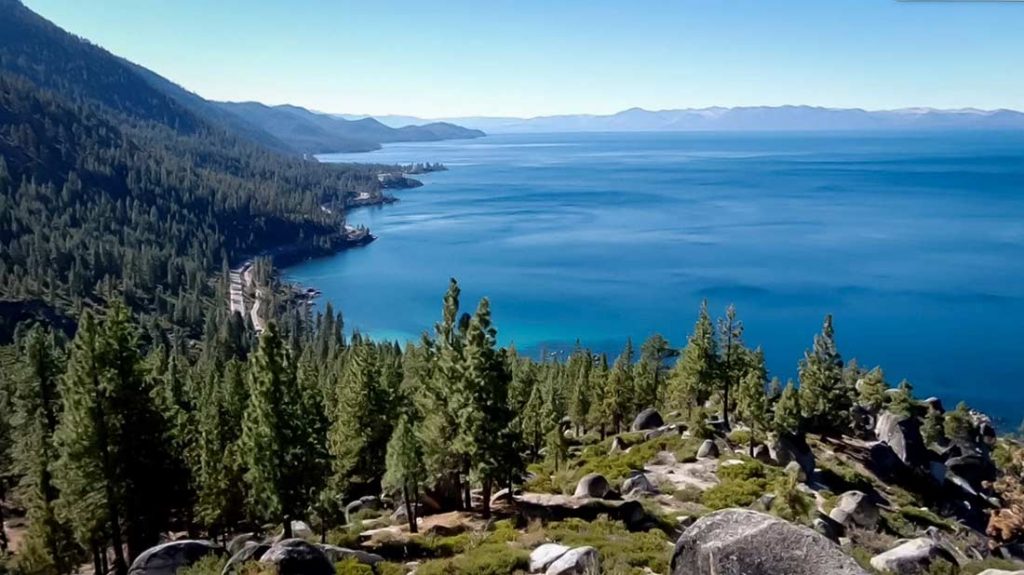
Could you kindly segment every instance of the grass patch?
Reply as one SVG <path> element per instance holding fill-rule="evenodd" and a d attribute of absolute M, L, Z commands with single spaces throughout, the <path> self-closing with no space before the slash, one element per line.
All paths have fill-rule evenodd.
<path fill-rule="evenodd" d="M 924 527 L 934 526 L 950 532 L 957 532 L 959 525 L 955 522 L 940 516 L 928 509 L 909 506 L 903 506 L 899 511 L 902 516 L 909 521 Z"/>
<path fill-rule="evenodd" d="M 592 546 L 599 552 L 603 573 L 634 573 L 646 568 L 658 573 L 664 573 L 668 571 L 670 557 L 669 538 L 659 530 L 631 533 L 620 523 L 603 518 L 590 522 L 575 519 L 553 523 L 541 528 L 546 539 L 571 547 Z"/>
<path fill-rule="evenodd" d="M 223 557 L 214 555 L 207 555 L 192 565 L 178 571 L 178 575 L 220 575 L 227 561 L 227 557 Z"/>
<path fill-rule="evenodd" d="M 455 557 L 428 561 L 420 565 L 416 571 L 418 575 L 447 575 L 451 574 L 470 575 L 506 575 L 514 573 L 525 573 L 529 568 L 529 552 L 506 543 L 488 543 L 477 547 Z"/>
<path fill-rule="evenodd" d="M 368 565 L 366 565 L 353 558 L 350 558 L 335 564 L 335 571 L 336 575 L 374 575 L 374 569 Z"/>

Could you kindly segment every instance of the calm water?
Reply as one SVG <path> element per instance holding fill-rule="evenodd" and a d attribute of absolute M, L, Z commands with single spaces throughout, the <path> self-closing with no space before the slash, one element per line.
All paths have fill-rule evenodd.
<path fill-rule="evenodd" d="M 918 395 L 940 395 L 950 403 L 962 398 L 1017 425 L 1024 411 L 1024 134 L 851 135 L 581 134 L 494 136 L 474 141 L 397 145 L 369 154 L 329 156 L 325 160 L 392 162 L 441 161 L 452 170 L 423 177 L 424 187 L 399 193 L 399 204 L 353 212 L 349 221 L 367 224 L 380 238 L 368 247 L 289 268 L 290 280 L 317 287 L 345 313 L 347 326 L 381 338 L 412 338 L 436 322 L 449 276 L 460 279 L 467 309 L 481 296 L 490 296 L 500 339 L 530 353 L 562 348 L 578 338 L 591 347 L 616 353 L 629 335 L 637 342 L 657 331 L 676 344 L 683 343 L 704 297 L 718 314 L 734 302 L 746 326 L 746 342 L 764 347 L 773 374 L 790 377 L 826 313 L 835 313 L 838 343 L 845 357 L 884 367 L 892 384 L 909 377 Z"/>

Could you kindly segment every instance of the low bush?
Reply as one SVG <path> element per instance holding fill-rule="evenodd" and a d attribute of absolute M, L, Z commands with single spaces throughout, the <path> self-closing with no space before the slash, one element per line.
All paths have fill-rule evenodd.
<path fill-rule="evenodd" d="M 204 557 L 192 565 L 178 571 L 178 575 L 220 575 L 227 560 L 225 557 L 211 555 Z"/>
<path fill-rule="evenodd" d="M 955 522 L 940 516 L 928 509 L 909 506 L 900 507 L 900 514 L 907 520 L 924 527 L 928 527 L 933 526 L 951 532 L 957 532 L 959 525 Z"/>
<path fill-rule="evenodd" d="M 738 507 L 747 507 L 754 503 L 766 491 L 767 481 L 763 479 L 749 479 L 745 480 L 738 480 L 726 481 L 707 490 L 702 494 L 701 503 L 712 510 L 717 510 Z"/>
<path fill-rule="evenodd" d="M 506 575 L 514 573 L 525 573 L 529 568 L 529 554 L 526 550 L 514 547 L 506 543 L 487 543 L 452 558 L 426 561 L 416 569 L 417 575 Z"/>
<path fill-rule="evenodd" d="M 661 530 L 654 530 L 647 532 L 630 532 L 620 523 L 603 517 L 590 522 L 575 519 L 552 523 L 542 528 L 546 539 L 571 547 L 592 546 L 599 552 L 603 573 L 632 573 L 646 568 L 658 573 L 667 572 L 671 554 L 668 545 L 669 539 Z"/>
<path fill-rule="evenodd" d="M 350 558 L 335 564 L 335 571 L 336 575 L 374 575 L 375 573 L 373 568 L 368 565 L 366 565 L 353 558 Z"/>

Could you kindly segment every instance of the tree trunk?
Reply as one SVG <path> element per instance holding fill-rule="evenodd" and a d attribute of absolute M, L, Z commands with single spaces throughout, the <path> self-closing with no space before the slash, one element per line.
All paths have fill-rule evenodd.
<path fill-rule="evenodd" d="M 291 539 L 293 536 L 292 527 L 290 518 L 285 517 L 283 521 L 283 532 L 282 539 Z"/>
<path fill-rule="evenodd" d="M 414 534 L 417 533 L 417 524 L 411 495 L 407 485 L 403 485 L 403 494 L 409 528 L 410 533 Z"/>
<path fill-rule="evenodd" d="M 9 543 L 5 527 L 5 519 L 3 514 L 2 505 L 2 500 L 0 500 L 0 551 L 5 555 L 7 554 L 9 547 Z M 56 559 L 56 556 L 53 557 Z"/>
<path fill-rule="evenodd" d="M 104 567 L 101 560 L 97 544 L 94 541 L 91 545 L 91 549 L 93 564 L 94 571 L 95 575 L 104 575 Z"/>
<path fill-rule="evenodd" d="M 465 480 L 463 487 L 464 508 L 467 512 L 472 510 L 471 485 L 469 478 L 470 472 L 470 466 L 468 461 L 464 461 L 464 474 Z"/>
<path fill-rule="evenodd" d="M 492 486 L 492 480 L 490 477 L 486 477 L 483 482 L 483 489 L 482 493 L 483 499 L 482 503 L 483 517 L 485 519 L 489 519 L 491 515 L 490 502 Z"/>

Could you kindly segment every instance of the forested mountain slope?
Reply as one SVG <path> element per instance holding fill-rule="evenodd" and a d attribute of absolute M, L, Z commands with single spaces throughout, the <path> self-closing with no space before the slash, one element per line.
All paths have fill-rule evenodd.
<path fill-rule="evenodd" d="M 57 28 L 13 0 L 0 1 L 0 297 L 21 301 L 44 299 L 59 309 L 93 299 L 112 286 L 123 292 L 136 308 L 150 310 L 192 326 L 200 321 L 202 302 L 212 295 L 208 274 L 232 259 L 284 245 L 299 244 L 312 249 L 329 249 L 341 241 L 342 214 L 324 212 L 319 205 L 337 200 L 345 192 L 378 189 L 375 168 L 319 164 L 276 153 L 224 123 L 202 117 L 156 87 L 131 64 Z"/>

